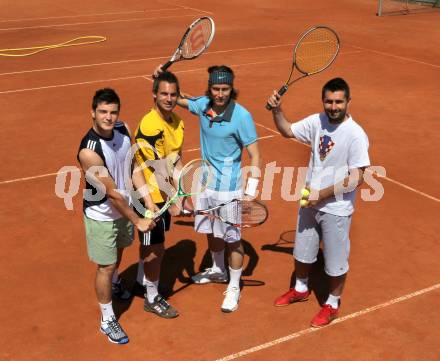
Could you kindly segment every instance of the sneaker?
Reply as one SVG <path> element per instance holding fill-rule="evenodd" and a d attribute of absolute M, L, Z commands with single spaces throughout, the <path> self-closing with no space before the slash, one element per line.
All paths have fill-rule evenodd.
<path fill-rule="evenodd" d="M 274 306 L 286 306 L 292 303 L 297 302 L 302 302 L 307 300 L 309 295 L 310 295 L 310 291 L 300 292 L 296 291 L 293 287 L 289 291 L 283 294 L 276 299 L 274 303 Z"/>
<path fill-rule="evenodd" d="M 149 302 L 147 297 L 145 298 L 144 305 L 144 309 L 145 311 L 154 313 L 159 316 L 165 318 L 174 318 L 178 316 L 179 315 L 178 311 L 171 306 L 161 295 L 157 295 L 154 299 L 153 303 Z"/>
<path fill-rule="evenodd" d="M 216 270 L 212 268 L 208 268 L 201 272 L 200 272 L 195 275 L 191 277 L 192 281 L 196 284 L 218 283 L 226 283 L 228 280 L 226 270 L 220 271 L 222 270 Z"/>
<path fill-rule="evenodd" d="M 240 289 L 236 287 L 228 287 L 226 291 L 224 293 L 225 297 L 222 304 L 221 309 L 222 312 L 229 313 L 234 311 L 238 309 L 238 304 L 240 297 Z"/>
<path fill-rule="evenodd" d="M 117 282 L 119 283 L 112 283 L 112 296 L 122 301 L 126 301 L 130 300 L 132 296 L 131 292 L 126 289 L 121 281 Z"/>
<path fill-rule="evenodd" d="M 107 335 L 109 341 L 116 344 L 125 344 L 129 342 L 129 338 L 128 337 L 117 320 L 115 316 L 111 316 L 113 317 L 106 321 L 101 320 L 101 324 L 100 331 L 105 334 Z"/>
<path fill-rule="evenodd" d="M 338 313 L 338 309 L 334 309 L 331 305 L 325 304 L 320 311 L 313 319 L 311 323 L 312 328 L 313 327 L 321 327 L 327 325 L 335 319 L 337 318 Z"/>

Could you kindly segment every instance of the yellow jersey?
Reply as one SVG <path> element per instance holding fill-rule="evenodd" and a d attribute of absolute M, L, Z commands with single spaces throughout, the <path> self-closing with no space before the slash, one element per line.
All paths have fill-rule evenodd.
<path fill-rule="evenodd" d="M 168 122 L 161 117 L 157 110 L 153 108 L 141 120 L 135 135 L 135 142 L 139 148 L 135 153 L 136 160 L 139 165 L 143 165 L 147 161 L 159 160 L 160 159 L 165 160 L 168 170 L 168 176 L 172 175 L 173 167 L 179 158 L 184 139 L 184 121 L 177 115 L 171 112 L 171 122 Z M 158 184 L 154 175 L 152 167 L 144 166 L 143 171 L 153 202 L 160 203 L 165 201 L 163 196 L 160 191 Z"/>

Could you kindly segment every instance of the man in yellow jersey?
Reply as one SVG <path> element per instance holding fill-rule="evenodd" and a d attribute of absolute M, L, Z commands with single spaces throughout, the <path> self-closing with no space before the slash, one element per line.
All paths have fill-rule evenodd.
<path fill-rule="evenodd" d="M 181 169 L 181 150 L 184 136 L 184 122 L 173 111 L 176 105 L 179 92 L 179 81 L 172 72 L 164 72 L 154 79 L 153 88 L 154 107 L 144 116 L 140 123 L 135 136 L 136 145 L 140 148 L 135 153 L 138 164 L 143 165 L 143 173 L 149 189 L 154 204 L 145 206 L 151 211 L 156 211 L 162 207 L 165 202 L 159 177 L 167 176 L 155 167 L 151 167 L 151 163 L 166 164 L 169 171 L 168 175 L 172 175 L 173 169 Z M 141 284 L 145 290 L 145 300 L 144 307 L 145 311 L 154 313 L 160 317 L 169 318 L 178 317 L 178 312 L 158 293 L 158 287 L 161 264 L 164 252 L 165 231 L 170 230 L 170 217 L 180 214 L 180 204 L 174 204 L 157 221 L 157 226 L 149 232 L 139 232 L 140 245 L 137 281 L 137 289 Z"/>

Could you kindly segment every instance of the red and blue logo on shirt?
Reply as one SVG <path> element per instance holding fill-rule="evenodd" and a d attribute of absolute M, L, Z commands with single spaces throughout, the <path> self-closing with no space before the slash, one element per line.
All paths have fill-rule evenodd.
<path fill-rule="evenodd" d="M 326 135 L 324 135 L 320 137 L 319 149 L 320 159 L 321 161 L 325 160 L 326 157 L 329 153 L 335 144 L 332 140 L 330 136 Z"/>

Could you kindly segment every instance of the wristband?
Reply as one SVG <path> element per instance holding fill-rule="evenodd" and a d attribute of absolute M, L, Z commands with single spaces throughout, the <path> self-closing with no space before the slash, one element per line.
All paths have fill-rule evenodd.
<path fill-rule="evenodd" d="M 245 188 L 244 194 L 247 195 L 254 197 L 256 196 L 258 186 L 259 182 L 259 179 L 255 178 L 249 177 L 247 181 L 246 190 Z"/>

